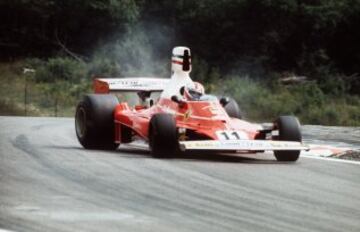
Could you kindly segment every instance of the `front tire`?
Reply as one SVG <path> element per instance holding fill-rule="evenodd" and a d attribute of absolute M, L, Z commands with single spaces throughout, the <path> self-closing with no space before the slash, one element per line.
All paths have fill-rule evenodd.
<path fill-rule="evenodd" d="M 157 114 L 152 117 L 150 121 L 149 134 L 149 142 L 151 154 L 155 157 L 160 158 L 171 157 L 177 151 L 178 145 L 177 133 L 176 126 L 176 122 L 173 116 L 169 114 Z"/>
<path fill-rule="evenodd" d="M 302 140 L 301 132 L 300 128 L 300 124 L 297 118 L 292 116 L 281 116 L 276 120 L 275 124 L 277 128 L 279 131 L 279 135 L 276 139 L 276 140 L 287 141 L 292 141 L 301 142 Z M 293 162 L 299 159 L 300 151 L 296 151 L 290 150 L 288 151 L 274 151 L 274 155 L 278 161 L 289 161 Z"/>
<path fill-rule="evenodd" d="M 84 96 L 83 100 L 79 103 L 76 110 L 75 119 L 75 124 L 76 134 L 79 141 L 82 146 L 87 149 L 96 149 L 115 150 L 119 145 L 114 142 L 115 134 L 114 122 L 114 118 L 113 114 L 115 107 L 119 104 L 118 100 L 115 96 L 107 94 L 89 94 Z"/>

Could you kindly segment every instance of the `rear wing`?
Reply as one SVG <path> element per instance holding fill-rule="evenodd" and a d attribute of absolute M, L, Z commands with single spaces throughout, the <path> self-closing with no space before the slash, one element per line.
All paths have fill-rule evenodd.
<path fill-rule="evenodd" d="M 123 78 L 95 78 L 93 83 L 94 93 L 107 93 L 119 91 L 136 92 L 144 91 L 149 92 L 159 92 L 163 91 L 167 84 L 169 83 L 170 79 L 166 78 L 150 77 L 127 77 Z"/>

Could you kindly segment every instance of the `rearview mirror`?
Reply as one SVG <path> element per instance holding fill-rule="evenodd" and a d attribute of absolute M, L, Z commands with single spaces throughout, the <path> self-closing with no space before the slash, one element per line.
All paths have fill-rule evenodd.
<path fill-rule="evenodd" d="M 222 106 L 224 107 L 225 106 L 229 103 L 230 99 L 227 97 L 221 97 L 219 101 Z"/>
<path fill-rule="evenodd" d="M 174 95 L 171 97 L 171 100 L 177 103 L 180 103 L 180 98 L 179 100 L 178 96 Z"/>
<path fill-rule="evenodd" d="M 182 100 L 177 97 L 179 96 L 173 95 L 171 98 L 172 101 L 178 103 L 180 107 L 183 107 L 185 104 L 186 103 Z"/>

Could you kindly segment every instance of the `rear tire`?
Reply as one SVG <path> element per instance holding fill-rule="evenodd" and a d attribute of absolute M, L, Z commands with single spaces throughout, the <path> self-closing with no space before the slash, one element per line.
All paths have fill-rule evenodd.
<path fill-rule="evenodd" d="M 292 141 L 301 142 L 302 140 L 301 132 L 300 128 L 300 124 L 297 118 L 292 116 L 281 116 L 276 120 L 275 124 L 279 131 L 279 135 L 276 140 L 287 141 Z M 297 160 L 299 158 L 300 152 L 301 151 L 295 151 L 289 150 L 291 151 L 274 151 L 275 156 L 278 161 L 289 161 L 293 162 Z"/>
<path fill-rule="evenodd" d="M 155 157 L 160 158 L 164 158 L 173 156 L 176 151 L 178 147 L 178 143 L 176 126 L 176 122 L 173 116 L 169 114 L 157 114 L 152 117 L 150 121 L 149 134 L 149 142 L 151 154 Z"/>
<path fill-rule="evenodd" d="M 115 134 L 114 122 L 114 118 L 113 114 L 115 107 L 119 104 L 118 100 L 115 96 L 107 94 L 89 94 L 84 96 L 83 100 L 79 103 L 76 110 L 75 119 L 75 124 L 76 134 L 79 141 L 82 146 L 87 149 L 96 149 L 115 150 L 119 145 L 114 142 Z"/>

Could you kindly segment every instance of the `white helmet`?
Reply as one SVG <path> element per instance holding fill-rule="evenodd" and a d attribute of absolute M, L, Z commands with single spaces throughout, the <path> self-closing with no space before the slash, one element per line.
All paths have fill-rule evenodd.
<path fill-rule="evenodd" d="M 204 89 L 203 85 L 197 82 L 194 82 L 193 85 L 188 85 L 184 87 L 184 96 L 186 100 L 190 100 L 191 101 L 195 100 L 199 100 L 204 93 Z"/>

